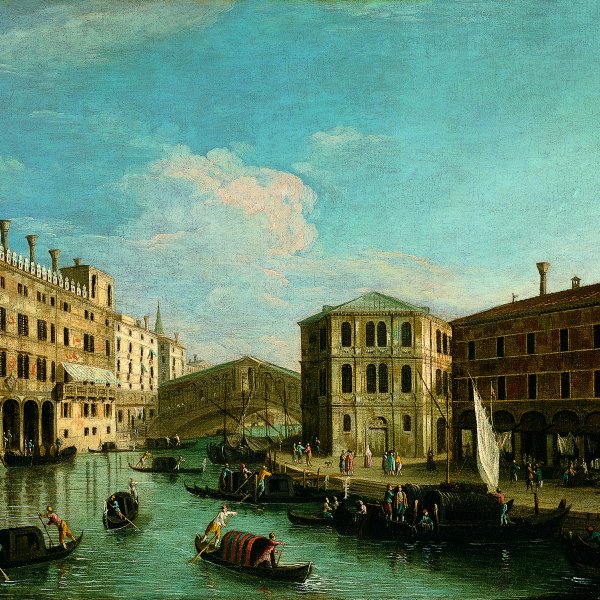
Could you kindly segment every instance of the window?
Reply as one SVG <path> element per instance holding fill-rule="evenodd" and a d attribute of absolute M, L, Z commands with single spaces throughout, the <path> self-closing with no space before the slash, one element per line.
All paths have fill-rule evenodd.
<path fill-rule="evenodd" d="M 37 323 L 38 336 L 38 340 L 42 341 L 46 341 L 47 339 L 47 325 L 46 321 L 42 320 L 38 320 Z"/>
<path fill-rule="evenodd" d="M 84 430 L 84 436 L 89 436 L 89 427 L 85 427 Z"/>
<path fill-rule="evenodd" d="M 51 343 L 55 343 L 56 339 L 56 328 L 54 324 L 51 324 L 50 329 L 50 339 Z"/>
<path fill-rule="evenodd" d="M 95 298 L 96 296 L 97 278 L 98 277 L 94 274 L 91 279 L 91 298 Z"/>
<path fill-rule="evenodd" d="M 567 329 L 561 329 L 560 332 L 560 351 L 568 351 L 569 349 L 569 330 Z"/>
<path fill-rule="evenodd" d="M 594 397 L 599 398 L 600 398 L 600 371 L 596 370 L 594 373 Z"/>
<path fill-rule="evenodd" d="M 5 289 L 5 278 L 4 276 L 0 276 L 0 288 Z"/>
<path fill-rule="evenodd" d="M 436 349 L 437 353 L 441 353 L 442 351 L 442 341 L 441 334 L 440 330 L 436 330 Z"/>
<path fill-rule="evenodd" d="M 561 375 L 561 398 L 564 399 L 570 398 L 570 372 L 562 372 Z"/>
<path fill-rule="evenodd" d="M 105 354 L 106 356 L 110 356 L 110 344 L 109 340 L 105 340 Z"/>
<path fill-rule="evenodd" d="M 411 431 L 412 424 L 411 421 L 411 416 L 409 415 L 404 415 L 403 418 L 403 431 L 407 432 Z"/>
<path fill-rule="evenodd" d="M 53 360 L 51 363 L 51 381 L 54 382 L 55 382 L 56 378 L 56 364 Z"/>
<path fill-rule="evenodd" d="M 348 414 L 344 414 L 343 419 L 343 431 L 346 432 L 351 432 L 351 416 Z"/>
<path fill-rule="evenodd" d="M 104 417 L 108 418 L 111 417 L 111 404 L 104 404 Z"/>
<path fill-rule="evenodd" d="M 469 341 L 468 344 L 468 360 L 474 360 L 475 358 L 475 341 Z"/>
<path fill-rule="evenodd" d="M 123 421 L 123 412 L 122 410 L 118 410 L 117 417 L 117 421 L 120 423 L 124 422 Z"/>
<path fill-rule="evenodd" d="M 97 417 L 97 405 L 94 403 L 92 403 L 91 406 L 91 417 Z"/>
<path fill-rule="evenodd" d="M 526 350 L 527 354 L 535 354 L 536 351 L 535 346 L 535 333 L 533 332 L 528 332 L 526 338 Z"/>
<path fill-rule="evenodd" d="M 83 406 L 83 416 L 85 417 L 89 417 L 89 403 L 84 403 Z"/>
<path fill-rule="evenodd" d="M 448 354 L 448 337 L 446 333 L 444 333 L 442 339 L 442 346 L 443 352 L 444 354 Z"/>
<path fill-rule="evenodd" d="M 69 431 L 68 429 L 64 429 L 63 434 L 63 436 L 65 439 L 69 437 Z"/>
<path fill-rule="evenodd" d="M 20 283 L 18 283 L 17 286 L 17 292 L 22 295 L 23 291 L 23 285 Z"/>
<path fill-rule="evenodd" d="M 132 343 L 130 342 L 128 346 L 128 352 L 131 353 L 132 351 Z"/>
<path fill-rule="evenodd" d="M 84 351 L 91 353 L 93 353 L 95 349 L 95 347 L 94 349 L 95 343 L 94 336 L 89 334 L 84 334 Z"/>
<path fill-rule="evenodd" d="M 69 304 L 67 302 L 63 302 L 62 309 L 65 312 L 69 312 Z"/>
<path fill-rule="evenodd" d="M 387 330 L 385 322 L 380 321 L 377 325 L 377 347 L 387 347 Z"/>
<path fill-rule="evenodd" d="M 327 331 L 326 327 L 321 327 L 319 333 L 319 349 L 324 351 L 327 347 Z"/>
<path fill-rule="evenodd" d="M 85 311 L 84 309 L 84 317 L 87 321 L 89 314 L 87 308 Z"/>
<path fill-rule="evenodd" d="M 443 374 L 443 393 L 446 397 L 447 396 L 449 392 L 449 379 L 448 372 L 444 371 Z"/>
<path fill-rule="evenodd" d="M 497 357 L 504 357 L 505 351 L 505 339 L 503 336 L 499 336 L 496 341 L 497 351 Z"/>
<path fill-rule="evenodd" d="M 528 374 L 528 399 L 537 399 L 537 374 Z"/>
<path fill-rule="evenodd" d="M 468 384 L 468 401 L 470 402 L 474 402 L 474 388 L 472 383 L 470 381 Z"/>
<path fill-rule="evenodd" d="M 0 354 L 0 377 L 6 377 L 6 351 L 1 351 Z"/>
<path fill-rule="evenodd" d="M 373 364 L 368 364 L 366 371 L 366 379 L 367 393 L 376 393 L 376 378 L 377 380 L 376 366 Z"/>
<path fill-rule="evenodd" d="M 373 347 L 375 344 L 375 327 L 374 322 L 370 321 L 366 323 L 366 332 L 365 330 L 366 338 L 366 347 Z"/>
<path fill-rule="evenodd" d="M 111 433 L 111 426 L 107 426 L 106 429 L 106 433 L 109 434 Z"/>
<path fill-rule="evenodd" d="M 46 381 L 46 374 L 47 360 L 44 358 L 38 357 L 36 361 L 36 370 L 37 380 L 42 381 Z"/>
<path fill-rule="evenodd" d="M 112 286 L 110 285 L 108 285 L 107 290 L 107 304 L 108 306 L 112 306 Z"/>
<path fill-rule="evenodd" d="M 436 395 L 441 395 L 442 391 L 442 374 L 441 369 L 436 369 L 435 378 L 435 391 Z"/>
<path fill-rule="evenodd" d="M 506 377 L 504 376 L 499 376 L 497 379 L 497 394 L 498 400 L 506 400 Z"/>
<path fill-rule="evenodd" d="M 64 346 L 69 346 L 69 330 L 68 328 L 64 328 L 63 333 L 63 340 Z"/>
<path fill-rule="evenodd" d="M 401 392 L 408 393 L 412 391 L 412 376 L 411 367 L 408 365 L 404 365 L 401 370 Z"/>
<path fill-rule="evenodd" d="M 404 322 L 401 327 L 401 347 L 410 347 L 412 344 L 412 328 L 410 323 Z"/>
<path fill-rule="evenodd" d="M 29 379 L 29 355 L 22 353 L 18 353 L 17 360 L 17 377 L 23 379 Z"/>
<path fill-rule="evenodd" d="M 326 369 L 322 368 L 320 371 L 319 376 L 319 395 L 324 397 L 327 393 L 327 373 Z"/>
<path fill-rule="evenodd" d="M 342 367 L 342 393 L 351 393 L 353 388 L 352 381 L 352 367 L 348 364 L 343 364 Z"/>
<path fill-rule="evenodd" d="M 352 344 L 352 330 L 350 322 L 343 322 L 341 328 L 341 345 L 344 347 L 350 347 Z"/>
<path fill-rule="evenodd" d="M 28 316 L 20 313 L 18 315 L 18 336 L 28 336 L 29 334 L 28 320 Z"/>
<path fill-rule="evenodd" d="M 2 307 L 0 307 L 0 331 L 6 331 L 6 308 Z"/>
<path fill-rule="evenodd" d="M 94 321 L 94 313 L 92 312 L 90 312 L 90 320 L 93 321 Z"/>
<path fill-rule="evenodd" d="M 379 364 L 379 393 L 388 393 L 389 388 L 388 377 L 388 366 L 385 364 Z"/>
<path fill-rule="evenodd" d="M 94 427 L 92 429 L 92 435 L 95 435 L 93 436 L 97 435 L 97 429 L 98 428 Z"/>
<path fill-rule="evenodd" d="M 63 402 L 62 405 L 62 417 L 64 418 L 68 418 L 70 415 L 70 404 L 67 402 Z"/>
<path fill-rule="evenodd" d="M 55 306 L 55 297 L 51 296 L 50 298 L 50 302 L 51 306 Z"/>

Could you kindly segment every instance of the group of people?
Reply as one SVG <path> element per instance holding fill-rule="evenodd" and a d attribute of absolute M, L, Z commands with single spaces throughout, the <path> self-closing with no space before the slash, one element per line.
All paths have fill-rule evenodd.
<path fill-rule="evenodd" d="M 382 505 L 386 520 L 397 522 L 404 522 L 408 501 L 407 496 L 402 485 L 396 485 L 393 489 L 391 484 L 387 483 Z"/>
<path fill-rule="evenodd" d="M 340 454 L 339 461 L 339 468 L 340 474 L 350 476 L 354 474 L 354 452 L 349 449 L 346 451 L 342 450 Z"/>
<path fill-rule="evenodd" d="M 398 476 L 402 474 L 401 473 L 403 465 L 402 460 L 399 453 L 396 453 L 392 450 L 384 451 L 382 459 L 382 469 L 385 475 L 394 475 Z"/>
<path fill-rule="evenodd" d="M 332 496 L 332 501 L 330 502 L 328 497 L 325 497 L 322 507 L 321 516 L 328 518 L 332 518 L 335 512 L 339 506 L 339 503 L 336 496 Z"/>
<path fill-rule="evenodd" d="M 306 443 L 304 447 L 301 442 L 293 443 L 291 451 L 292 458 L 293 464 L 300 464 L 302 461 L 302 457 L 304 456 L 307 466 L 312 466 L 313 449 L 310 443 Z M 317 438 L 315 438 L 314 450 L 317 457 L 319 453 L 320 440 Z"/>
<path fill-rule="evenodd" d="M 256 478 L 256 484 L 257 496 L 260 497 L 265 493 L 266 479 L 272 475 L 264 464 L 255 474 L 242 462 L 239 469 L 241 481 L 235 490 L 233 486 L 234 484 L 233 471 L 227 462 L 221 472 L 219 480 L 219 488 L 223 491 L 235 493 L 241 492 L 245 494 L 249 494 L 253 491 L 250 486 L 252 478 Z"/>

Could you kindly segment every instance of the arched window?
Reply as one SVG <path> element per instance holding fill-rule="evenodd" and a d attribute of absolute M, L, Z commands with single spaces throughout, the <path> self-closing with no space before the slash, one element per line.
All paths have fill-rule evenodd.
<path fill-rule="evenodd" d="M 440 330 L 436 330 L 436 349 L 437 353 L 441 353 L 442 351 L 442 339 Z"/>
<path fill-rule="evenodd" d="M 404 322 L 401 327 L 401 343 L 402 347 L 408 347 L 412 346 L 412 330 L 410 322 Z"/>
<path fill-rule="evenodd" d="M 436 371 L 435 380 L 435 389 L 436 395 L 441 395 L 442 391 L 442 374 L 441 369 L 437 369 Z"/>
<path fill-rule="evenodd" d="M 370 321 L 366 323 L 366 346 L 369 347 L 373 347 L 375 344 L 375 327 L 374 322 Z"/>
<path fill-rule="evenodd" d="M 388 381 L 388 368 L 386 364 L 379 364 L 379 393 L 388 393 L 389 386 Z"/>
<path fill-rule="evenodd" d="M 385 322 L 379 321 L 377 327 L 377 346 L 383 347 L 387 346 L 387 330 Z"/>
<path fill-rule="evenodd" d="M 342 367 L 342 393 L 351 393 L 353 388 L 352 383 L 352 367 L 348 364 L 343 364 Z"/>
<path fill-rule="evenodd" d="M 443 352 L 444 354 L 448 354 L 448 337 L 446 333 L 444 333 L 443 336 L 442 342 L 443 348 Z"/>
<path fill-rule="evenodd" d="M 352 426 L 351 417 L 349 414 L 344 414 L 343 419 L 343 431 L 346 432 L 351 432 L 351 424 Z"/>
<path fill-rule="evenodd" d="M 376 393 L 376 376 L 377 378 L 376 370 L 376 366 L 373 364 L 368 364 L 366 371 L 366 377 L 367 393 Z"/>
<path fill-rule="evenodd" d="M 352 330 L 350 322 L 343 322 L 341 328 L 341 343 L 343 347 L 348 347 L 352 346 Z"/>
<path fill-rule="evenodd" d="M 449 389 L 448 385 L 449 383 L 448 372 L 444 371 L 443 374 L 443 394 L 447 396 Z"/>
<path fill-rule="evenodd" d="M 401 370 L 401 392 L 407 393 L 412 391 L 412 376 L 411 367 L 408 365 L 404 365 Z"/>
<path fill-rule="evenodd" d="M 91 289 L 91 297 L 93 298 L 97 297 L 96 296 L 97 276 L 94 274 L 93 276 L 92 274 Z"/>

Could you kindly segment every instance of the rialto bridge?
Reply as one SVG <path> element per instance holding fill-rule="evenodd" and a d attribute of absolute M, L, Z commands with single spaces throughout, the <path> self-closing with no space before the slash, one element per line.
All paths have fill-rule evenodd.
<path fill-rule="evenodd" d="M 240 431 L 242 424 L 247 428 L 253 425 L 266 426 L 270 436 L 284 436 L 301 423 L 301 397 L 300 374 L 250 356 L 245 356 L 237 360 L 212 367 L 162 384 L 159 389 L 158 417 L 149 427 L 148 436 L 153 437 L 178 435 L 182 438 L 200 437 L 224 430 L 232 434 Z"/>

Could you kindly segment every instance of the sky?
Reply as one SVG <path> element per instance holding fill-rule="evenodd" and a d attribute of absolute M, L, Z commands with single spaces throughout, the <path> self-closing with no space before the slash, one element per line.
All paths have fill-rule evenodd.
<path fill-rule="evenodd" d="M 216 363 L 250 354 L 299 371 L 299 319 L 375 290 L 430 309 L 439 317 L 451 319 L 539 293 L 538 261 L 549 261 L 548 292 L 566 289 L 576 274 L 584 285 L 600 282 L 598 255 L 600 158 L 600 2 L 565 2 L 471 0 L 306 2 L 209 0 L 79 0 L 75 2 L 21 0 L 0 3 L 0 218 L 12 220 L 8 245 L 27 256 L 26 234 L 38 233 L 37 256 L 50 266 L 49 248 L 60 248 L 63 267 L 76 257 L 114 275 L 117 309 L 138 318 L 149 313 L 153 322 L 159 300 L 166 333 L 179 332 L 191 355 Z"/>

